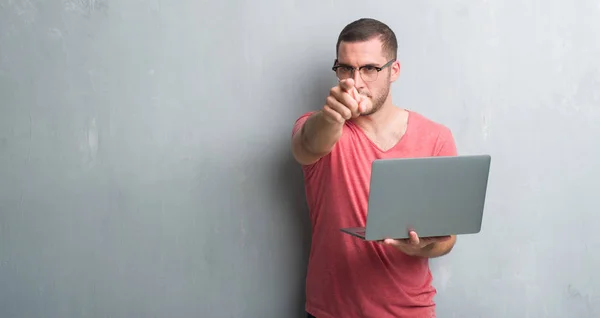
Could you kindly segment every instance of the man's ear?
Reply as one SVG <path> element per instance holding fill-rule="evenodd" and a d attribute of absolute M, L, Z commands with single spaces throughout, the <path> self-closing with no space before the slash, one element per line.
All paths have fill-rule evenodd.
<path fill-rule="evenodd" d="M 401 66 L 399 61 L 395 61 L 391 66 L 390 68 L 391 70 L 391 79 L 390 77 L 391 82 L 393 82 L 397 80 L 400 74 L 400 72 Z"/>

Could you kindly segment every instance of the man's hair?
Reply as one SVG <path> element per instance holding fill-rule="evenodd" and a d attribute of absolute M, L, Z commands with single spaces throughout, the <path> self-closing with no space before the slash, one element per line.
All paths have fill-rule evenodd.
<path fill-rule="evenodd" d="M 395 35 L 391 28 L 385 24 L 377 20 L 370 18 L 362 18 L 347 25 L 340 33 L 336 46 L 336 57 L 339 53 L 339 47 L 341 42 L 359 42 L 368 41 L 378 36 L 382 43 L 382 51 L 388 56 L 393 59 L 397 58 L 397 40 Z"/>

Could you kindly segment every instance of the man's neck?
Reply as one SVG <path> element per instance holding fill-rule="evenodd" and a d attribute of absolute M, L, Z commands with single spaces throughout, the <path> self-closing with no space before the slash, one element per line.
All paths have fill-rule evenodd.
<path fill-rule="evenodd" d="M 369 135 L 374 136 L 396 135 L 405 129 L 402 124 L 405 123 L 407 117 L 405 115 L 406 111 L 390 103 L 391 104 L 383 105 L 376 113 L 366 116 L 361 116 L 353 120 L 353 122 Z"/>

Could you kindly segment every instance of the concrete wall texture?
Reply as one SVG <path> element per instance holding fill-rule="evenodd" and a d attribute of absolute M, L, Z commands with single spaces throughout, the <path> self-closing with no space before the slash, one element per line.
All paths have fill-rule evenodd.
<path fill-rule="evenodd" d="M 600 317 L 600 243 L 598 197 L 600 179 L 600 3 L 596 0 L 566 1 L 461 1 L 253 1 L 0 0 L 0 317 L 302 317 L 303 285 L 310 238 L 300 170 L 288 152 L 292 123 L 303 112 L 321 107 L 328 90 L 336 81 L 331 68 L 337 36 L 345 24 L 360 17 L 373 17 L 388 23 L 398 35 L 401 77 L 393 87 L 394 102 L 444 123 L 454 131 L 460 154 L 489 153 L 494 158 L 482 233 L 460 238 L 452 254 L 433 261 L 439 317 L 547 317 Z"/>

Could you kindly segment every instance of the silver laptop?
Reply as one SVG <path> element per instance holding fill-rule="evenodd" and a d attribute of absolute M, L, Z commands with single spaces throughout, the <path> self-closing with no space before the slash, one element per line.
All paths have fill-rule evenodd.
<path fill-rule="evenodd" d="M 372 168 L 366 227 L 342 228 L 342 232 L 370 241 L 382 240 L 386 238 L 403 239 L 409 237 L 408 232 L 413 230 L 421 237 L 428 237 L 479 233 L 481 227 L 491 159 L 491 155 L 462 155 L 464 156 L 385 159 L 374 160 Z"/>

